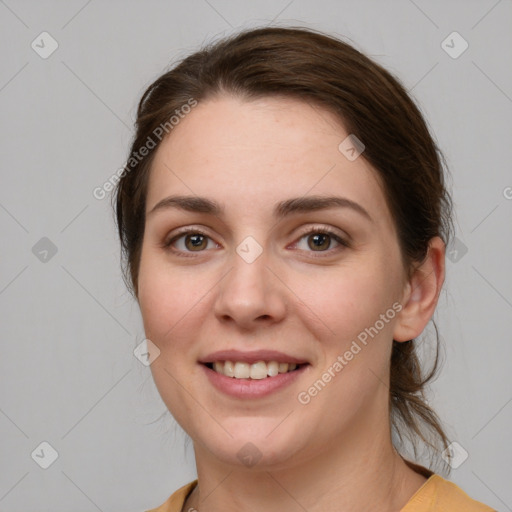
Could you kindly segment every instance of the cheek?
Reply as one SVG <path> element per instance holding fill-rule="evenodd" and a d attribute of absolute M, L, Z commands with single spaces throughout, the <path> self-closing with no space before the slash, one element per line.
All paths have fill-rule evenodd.
<path fill-rule="evenodd" d="M 142 257 L 139 275 L 139 304 L 143 320 L 145 335 L 160 349 L 160 354 L 150 366 L 153 378 L 161 397 L 175 419 L 185 430 L 189 431 L 191 419 L 198 413 L 185 390 L 192 389 L 195 377 L 193 367 L 190 362 L 195 359 L 194 346 L 191 339 L 197 331 L 197 316 L 204 306 L 201 300 L 207 289 L 203 290 L 203 285 L 178 272 L 171 272 L 167 266 L 156 258 Z"/>
<path fill-rule="evenodd" d="M 193 317 L 202 306 L 202 299 L 210 288 L 206 279 L 198 279 L 193 276 L 193 270 L 186 272 L 174 270 L 160 258 L 142 255 L 139 276 L 139 303 L 143 320 L 146 336 L 150 339 L 154 338 L 156 344 L 160 345 L 171 339 L 184 328 L 189 317 Z"/>
<path fill-rule="evenodd" d="M 310 331 L 317 330 L 318 348 L 322 354 L 317 368 L 308 383 L 310 387 L 300 390 L 312 398 L 307 406 L 309 418 L 322 417 L 324 424 L 314 428 L 336 430 L 344 427 L 352 415 L 366 408 L 387 379 L 391 345 L 393 319 L 396 313 L 392 306 L 394 289 L 391 276 L 381 269 L 378 263 L 367 261 L 364 269 L 347 268 L 336 274 L 315 279 L 315 286 L 303 284 L 297 295 L 305 297 L 304 301 L 319 317 L 312 317 L 307 327 Z M 346 414 L 343 421 L 336 415 L 342 411 Z M 326 383 L 325 387 L 317 384 L 320 380 Z M 387 321 L 381 320 L 381 315 L 385 315 Z M 326 411 L 336 411 L 326 415 Z"/>
<path fill-rule="evenodd" d="M 334 273 L 333 268 L 322 274 L 317 273 L 314 279 L 302 280 L 296 280 L 293 286 L 298 299 L 303 303 L 305 312 L 309 307 L 311 319 L 311 327 L 315 324 L 319 326 L 317 335 L 325 340 L 332 337 L 334 343 L 340 344 L 353 339 L 364 329 L 375 322 L 391 305 L 393 301 L 383 274 L 368 262 L 361 270 L 347 266 Z"/>

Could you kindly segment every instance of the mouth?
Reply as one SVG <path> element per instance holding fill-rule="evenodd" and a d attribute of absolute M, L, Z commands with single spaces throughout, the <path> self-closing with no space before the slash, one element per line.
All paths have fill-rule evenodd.
<path fill-rule="evenodd" d="M 300 359 L 291 355 L 271 350 L 244 351 L 234 350 L 225 350 L 210 354 L 198 361 L 213 388 L 225 395 L 238 399 L 256 399 L 272 395 L 291 386 L 304 373 L 309 371 L 311 363 L 304 359 Z"/>
<path fill-rule="evenodd" d="M 256 400 L 282 393 L 296 385 L 310 370 L 312 366 L 310 361 L 274 350 L 255 350 L 251 351 L 235 350 L 221 350 L 207 355 L 198 361 L 199 366 L 203 368 L 204 375 L 213 388 L 226 396 L 239 400 Z"/>
<path fill-rule="evenodd" d="M 216 361 L 208 363 L 203 363 L 205 366 L 219 374 L 236 379 L 243 379 L 260 380 L 268 378 L 273 378 L 279 375 L 297 371 L 302 367 L 307 365 L 307 362 L 302 364 L 273 361 L 267 361 L 261 360 L 251 364 L 243 361 L 233 361 L 227 360 L 225 361 Z"/>
<path fill-rule="evenodd" d="M 307 363 L 302 364 L 292 363 L 281 363 L 282 373 L 279 373 L 279 365 L 277 375 L 267 375 L 275 373 L 275 361 L 258 361 L 252 364 L 227 360 L 199 364 L 204 370 L 205 375 L 213 388 L 225 395 L 239 400 L 256 399 L 262 399 L 268 396 L 273 395 L 289 387 L 306 372 L 311 365 Z M 230 377 L 219 371 L 225 371 L 226 367 L 233 370 L 233 376 Z"/>

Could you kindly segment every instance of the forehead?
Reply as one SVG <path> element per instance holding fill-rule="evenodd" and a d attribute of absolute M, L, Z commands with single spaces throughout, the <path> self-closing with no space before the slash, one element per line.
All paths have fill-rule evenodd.
<path fill-rule="evenodd" d="M 350 135 L 337 117 L 327 110 L 295 99 L 274 97 L 248 101 L 230 96 L 222 96 L 200 103 L 176 125 L 168 137 L 162 141 L 153 160 L 148 189 L 147 210 L 167 195 L 180 194 L 211 196 L 237 214 L 248 214 L 248 205 L 266 207 L 289 197 L 299 197 L 310 194 L 319 195 L 338 194 L 363 204 L 378 218 L 389 214 L 378 175 L 362 156 L 351 162 L 340 150 L 339 145 Z"/>

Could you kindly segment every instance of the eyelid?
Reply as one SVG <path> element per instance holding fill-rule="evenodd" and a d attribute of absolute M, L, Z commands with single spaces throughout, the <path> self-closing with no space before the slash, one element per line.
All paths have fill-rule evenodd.
<path fill-rule="evenodd" d="M 312 226 L 307 226 L 300 230 L 298 236 L 302 238 L 305 234 L 323 233 L 328 234 L 341 239 L 348 245 L 351 239 L 349 235 L 342 231 L 330 226 L 326 224 L 317 224 Z"/>

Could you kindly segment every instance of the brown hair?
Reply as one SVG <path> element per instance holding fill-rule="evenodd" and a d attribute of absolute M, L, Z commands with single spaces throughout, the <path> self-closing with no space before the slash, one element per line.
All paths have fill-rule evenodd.
<path fill-rule="evenodd" d="M 172 134 L 172 117 L 186 111 L 183 106 L 222 94 L 236 95 L 247 100 L 267 96 L 282 96 L 295 98 L 329 110 L 337 116 L 349 133 L 353 134 L 365 144 L 364 156 L 381 178 L 388 205 L 396 224 L 404 267 L 410 277 L 416 264 L 421 263 L 427 255 L 430 238 L 440 236 L 447 245 L 452 232 L 451 200 L 444 183 L 443 166 L 444 160 L 418 108 L 399 81 L 386 70 L 349 44 L 311 29 L 297 28 L 264 27 L 245 31 L 210 45 L 185 58 L 148 87 L 138 105 L 135 134 L 129 158 L 115 190 L 115 207 L 122 252 L 123 275 L 128 288 L 138 297 L 138 272 L 145 222 L 145 202 L 151 163 L 164 131 Z M 402 443 L 402 432 L 411 442 L 416 456 L 416 435 L 435 451 L 440 450 L 421 429 L 425 425 L 446 449 L 448 441 L 438 418 L 425 399 L 424 388 L 436 373 L 438 365 L 439 341 L 436 327 L 436 356 L 432 370 L 423 377 L 414 341 L 393 343 L 390 367 L 390 420 Z M 142 157 L 138 154 L 143 147 L 152 148 Z"/>

